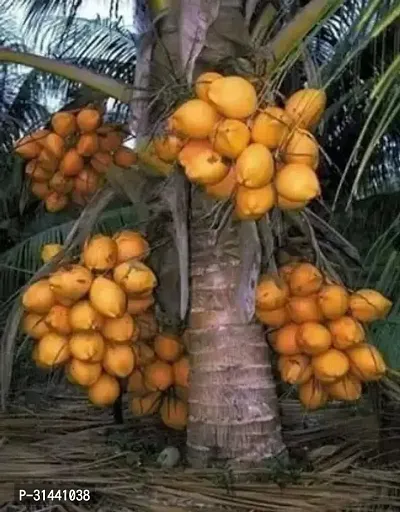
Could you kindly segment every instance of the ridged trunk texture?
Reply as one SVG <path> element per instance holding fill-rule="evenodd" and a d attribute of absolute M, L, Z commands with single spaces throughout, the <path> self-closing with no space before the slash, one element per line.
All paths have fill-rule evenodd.
<path fill-rule="evenodd" d="M 209 223 L 203 218 L 210 209 L 210 204 L 198 199 L 196 204 L 192 204 L 191 243 L 191 305 L 187 338 L 192 370 L 191 374 L 187 439 L 188 459 L 192 467 L 204 467 L 210 464 L 228 463 L 232 466 L 245 466 L 260 465 L 263 460 L 279 455 L 284 449 L 282 439 L 275 386 L 271 372 L 269 352 L 262 326 L 255 323 L 244 325 L 240 322 L 236 304 L 236 292 L 240 270 L 238 230 L 232 221 L 220 235 L 216 244 L 213 239 Z"/>

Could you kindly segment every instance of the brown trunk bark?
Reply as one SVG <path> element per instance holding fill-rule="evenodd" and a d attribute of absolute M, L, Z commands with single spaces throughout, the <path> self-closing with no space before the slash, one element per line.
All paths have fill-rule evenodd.
<path fill-rule="evenodd" d="M 244 325 L 240 322 L 236 302 L 236 288 L 238 284 L 240 271 L 238 230 L 231 219 L 215 244 L 210 227 L 210 221 L 204 218 L 213 204 L 203 198 L 195 198 L 192 205 L 191 242 L 191 306 L 189 318 L 188 343 L 192 370 L 191 375 L 187 443 L 189 463 L 196 468 L 228 461 L 230 465 L 259 465 L 263 460 L 275 457 L 284 451 L 282 439 L 275 386 L 271 372 L 269 353 L 262 327 L 255 323 Z"/>

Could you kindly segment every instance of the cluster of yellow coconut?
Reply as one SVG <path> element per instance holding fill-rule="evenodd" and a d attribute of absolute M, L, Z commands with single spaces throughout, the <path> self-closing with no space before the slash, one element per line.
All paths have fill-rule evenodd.
<path fill-rule="evenodd" d="M 282 380 L 298 387 L 300 401 L 308 409 L 316 409 L 326 404 L 330 400 L 356 401 L 361 395 L 363 382 L 378 380 L 386 373 L 386 365 L 380 353 L 376 347 L 368 343 L 363 323 L 369 323 L 385 317 L 391 309 L 392 303 L 375 289 L 363 289 L 352 292 L 326 278 L 321 271 L 312 264 L 303 262 L 286 265 L 279 270 L 278 276 L 262 275 L 256 290 L 256 316 L 264 324 L 275 329 L 268 335 L 271 346 L 279 356 L 278 366 Z"/>
<path fill-rule="evenodd" d="M 15 152 L 26 161 L 25 171 L 26 175 L 31 181 L 31 192 L 43 201 L 48 212 L 55 212 L 63 210 L 70 201 L 83 206 L 93 194 L 104 184 L 105 174 L 113 163 L 123 168 L 128 168 L 136 162 L 136 154 L 129 148 L 122 145 L 125 137 L 120 126 L 104 123 L 101 112 L 96 107 L 86 107 L 78 110 L 58 112 L 51 117 L 51 129 L 40 129 L 16 142 Z"/>
<path fill-rule="evenodd" d="M 137 364 L 135 369 L 128 379 L 128 390 L 131 394 L 131 409 L 134 416 L 152 415 L 158 412 L 164 424 L 171 428 L 178 430 L 184 429 L 187 424 L 188 407 L 187 403 L 188 395 L 189 374 L 190 370 L 188 358 L 185 354 L 185 346 L 179 337 L 166 333 L 159 333 L 150 341 L 134 344 Z"/>
<path fill-rule="evenodd" d="M 165 162 L 179 161 L 189 180 L 204 187 L 208 194 L 219 199 L 231 198 L 234 202 L 236 216 L 241 219 L 259 219 L 275 206 L 285 210 L 300 210 L 320 194 L 320 185 L 316 172 L 319 161 L 319 146 L 311 131 L 319 122 L 326 106 L 326 96 L 323 90 L 311 89 L 299 90 L 289 97 L 282 107 L 274 104 L 258 104 L 257 93 L 252 83 L 239 76 L 223 76 L 218 73 L 210 72 L 200 75 L 195 84 L 196 98 L 185 102 L 169 118 L 166 133 L 154 139 L 153 144 L 157 156 Z"/>

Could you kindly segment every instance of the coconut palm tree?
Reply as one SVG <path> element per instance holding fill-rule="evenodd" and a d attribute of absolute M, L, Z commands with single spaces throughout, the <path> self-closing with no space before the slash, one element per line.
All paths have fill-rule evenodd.
<path fill-rule="evenodd" d="M 277 254 L 276 233 L 281 240 L 288 238 L 287 226 L 312 242 L 320 262 L 329 272 L 342 265 L 343 254 L 356 260 L 357 254 L 325 221 L 321 205 L 299 217 L 289 216 L 285 219 L 277 212 L 258 222 L 233 223 L 228 205 L 218 207 L 219 215 L 209 215 L 216 205 L 190 186 L 177 170 L 162 183 L 159 199 L 161 215 L 154 215 L 148 227 L 150 239 L 155 239 L 161 230 L 169 234 L 169 242 L 153 252 L 152 263 L 159 277 L 158 301 L 160 325 L 178 331 L 187 328 L 192 369 L 190 393 L 190 413 L 187 437 L 189 460 L 195 466 L 214 462 L 246 465 L 274 459 L 285 452 L 280 433 L 279 415 L 270 359 L 262 328 L 252 321 L 254 310 L 254 288 L 261 268 L 273 270 L 275 264 L 272 254 Z M 388 30 L 398 11 L 397 3 L 389 1 L 372 7 L 367 1 L 311 0 L 302 7 L 296 4 L 279 10 L 273 1 L 264 6 L 262 2 L 187 2 L 183 0 L 178 5 L 166 3 L 161 11 L 140 3 L 141 12 L 153 18 L 152 29 L 140 40 L 134 81 L 127 84 L 63 63 L 27 54 L 0 50 L 0 60 L 23 63 L 82 83 L 131 106 L 131 127 L 140 148 L 177 103 L 190 94 L 188 83 L 206 68 L 253 76 L 268 82 L 269 95 L 285 94 L 305 82 L 310 86 L 324 86 L 328 92 L 338 83 L 342 89 L 328 111 L 325 121 L 328 127 L 342 109 L 358 106 L 381 113 L 378 119 L 367 116 L 357 143 L 367 145 L 356 173 L 350 171 L 358 153 L 353 151 L 336 188 L 346 193 L 344 204 L 351 204 L 374 147 L 383 134 L 389 131 L 398 108 L 396 104 L 398 63 L 395 58 L 378 70 L 375 65 L 366 79 L 352 72 L 352 67 Z M 84 230 L 91 227 L 102 207 L 107 205 L 111 193 L 105 189 L 100 202 L 89 206 Z M 3 347 L 10 344 L 15 336 L 17 323 L 15 315 L 10 318 L 3 340 Z M 71 20 L 80 2 L 62 2 L 70 7 Z M 5 371 L 3 375 L 3 396 L 7 389 L 10 373 Z M 137 181 L 133 186 L 125 185 L 131 198 L 136 195 Z M 326 173 L 334 172 L 335 168 L 327 159 Z M 54 4 L 42 1 L 41 13 Z M 343 204 L 343 196 L 338 194 L 336 200 Z M 69 237 L 69 247 L 78 241 Z M 40 271 L 49 271 L 51 264 Z M 325 139 L 320 132 L 322 146 Z"/>

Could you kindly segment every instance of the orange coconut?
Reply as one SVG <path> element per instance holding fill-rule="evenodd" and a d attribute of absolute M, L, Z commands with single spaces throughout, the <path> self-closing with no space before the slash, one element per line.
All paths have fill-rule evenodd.
<path fill-rule="evenodd" d="M 86 387 L 91 386 L 99 379 L 102 372 L 102 367 L 100 363 L 90 363 L 82 361 L 78 359 L 73 358 L 68 364 L 66 371 L 67 377 L 75 383 L 82 386 Z"/>
<path fill-rule="evenodd" d="M 178 108 L 169 119 L 168 124 L 168 128 L 172 131 L 176 132 L 180 135 L 198 139 L 202 139 L 208 137 L 212 131 L 219 118 L 217 111 L 209 104 L 199 99 L 193 99 L 187 101 Z"/>
<path fill-rule="evenodd" d="M 112 405 L 117 399 L 120 393 L 120 386 L 118 380 L 114 377 L 104 372 L 100 376 L 95 383 L 91 385 L 88 389 L 88 396 L 90 401 L 95 405 L 100 407 L 104 407 Z"/>
<path fill-rule="evenodd" d="M 289 263 L 281 266 L 280 268 L 279 266 L 278 273 L 279 275 L 288 285 L 290 281 L 290 277 L 294 269 L 298 264 L 293 262 L 294 263 Z"/>
<path fill-rule="evenodd" d="M 155 300 L 153 295 L 148 296 L 150 297 L 138 298 L 128 298 L 127 311 L 129 314 L 134 315 L 145 312 L 147 310 L 154 304 Z"/>
<path fill-rule="evenodd" d="M 106 372 L 114 376 L 121 378 L 125 378 L 131 374 L 135 366 L 135 356 L 131 347 L 127 345 L 117 345 L 107 344 L 106 347 L 103 359 L 103 366 Z"/>
<path fill-rule="evenodd" d="M 107 172 L 112 164 L 113 160 L 111 154 L 108 152 L 104 152 L 98 151 L 91 157 L 90 164 L 93 169 L 97 172 L 103 174 Z"/>
<path fill-rule="evenodd" d="M 95 153 L 99 151 L 99 136 L 95 133 L 86 133 L 81 135 L 77 143 L 76 148 L 78 154 L 83 157 L 92 157 Z"/>
<path fill-rule="evenodd" d="M 69 313 L 69 322 L 71 327 L 74 331 L 97 330 L 101 330 L 104 324 L 105 319 L 96 311 L 88 300 L 82 300 L 77 302 L 70 308 Z"/>
<path fill-rule="evenodd" d="M 107 132 L 103 133 L 102 127 L 96 131 L 99 135 L 99 150 L 103 152 L 118 152 L 123 141 L 124 136 L 121 131 L 118 131 L 107 126 Z M 132 150 L 124 147 L 123 149 L 130 150 L 126 152 L 124 150 L 119 156 L 123 155 L 120 161 L 126 163 L 131 162 L 132 156 Z M 133 164 L 129 163 L 128 167 Z"/>
<path fill-rule="evenodd" d="M 216 80 L 224 77 L 220 74 L 215 72 L 205 72 L 200 75 L 197 79 L 195 83 L 195 92 L 197 97 L 202 100 L 206 102 L 208 101 L 208 92 L 210 84 Z"/>
<path fill-rule="evenodd" d="M 179 153 L 178 158 L 180 164 L 184 167 L 188 166 L 192 162 L 193 158 L 197 156 L 205 150 L 213 150 L 211 142 L 207 139 L 194 139 L 187 141 L 182 149 Z"/>
<path fill-rule="evenodd" d="M 226 176 L 222 180 L 215 184 L 205 186 L 205 192 L 209 195 L 219 200 L 231 198 L 233 195 L 237 186 L 236 174 L 236 170 L 233 165 Z"/>
<path fill-rule="evenodd" d="M 84 161 L 82 157 L 75 148 L 70 148 L 64 155 L 60 162 L 59 166 L 59 170 L 66 176 L 74 176 L 78 174 L 82 170 L 84 166 Z"/>
<path fill-rule="evenodd" d="M 33 194 L 33 195 L 40 199 L 45 200 L 51 193 L 52 192 L 47 182 L 38 182 L 34 181 L 31 185 L 31 190 Z"/>
<path fill-rule="evenodd" d="M 28 287 L 22 296 L 22 305 L 27 311 L 41 315 L 43 314 L 47 314 L 54 305 L 56 301 L 55 295 L 52 290 L 48 279 L 42 279 L 37 281 Z"/>
<path fill-rule="evenodd" d="M 283 308 L 279 308 L 272 310 L 265 310 L 257 308 L 255 312 L 257 318 L 262 324 L 267 325 L 271 327 L 281 327 L 286 324 L 290 322 L 290 318 L 286 307 L 281 307 Z"/>
<path fill-rule="evenodd" d="M 325 318 L 330 320 L 334 320 L 339 318 L 346 314 L 349 306 L 349 296 L 346 289 L 342 286 L 334 284 L 329 284 L 322 287 L 318 293 L 318 304 Z"/>
<path fill-rule="evenodd" d="M 131 339 L 134 333 L 135 323 L 131 315 L 126 312 L 122 317 L 118 318 L 106 318 L 103 325 L 101 331 L 104 337 L 113 342 L 119 344 L 124 343 L 128 343 Z"/>
<path fill-rule="evenodd" d="M 69 308 L 59 304 L 55 304 L 50 310 L 44 320 L 51 330 L 56 332 L 60 334 L 67 335 L 71 333 L 71 327 L 69 321 Z"/>
<path fill-rule="evenodd" d="M 315 355 L 312 359 L 312 364 L 315 377 L 319 379 L 322 382 L 327 383 L 331 383 L 341 378 L 346 375 L 350 368 L 350 361 L 345 353 L 334 348 L 330 348 L 330 349 L 321 354 Z"/>
<path fill-rule="evenodd" d="M 307 356 L 303 354 L 295 354 L 291 355 L 283 355 L 278 358 L 278 367 L 282 381 L 294 385 L 304 384 L 306 382 L 312 377 L 313 371 L 311 364 L 311 359 Z"/>
<path fill-rule="evenodd" d="M 37 361 L 42 364 L 48 367 L 57 366 L 64 363 L 69 359 L 71 354 L 70 351 L 67 337 L 54 332 L 50 332 L 45 335 L 38 341 L 37 348 Z"/>
<path fill-rule="evenodd" d="M 58 112 L 53 115 L 51 119 L 51 125 L 55 133 L 64 138 L 68 136 L 73 134 L 77 129 L 76 118 L 74 114 L 70 112 Z"/>
<path fill-rule="evenodd" d="M 307 297 L 300 297 L 296 296 L 290 297 L 287 306 L 288 315 L 291 320 L 296 323 L 302 323 L 311 321 L 318 322 L 323 320 L 322 314 L 319 308 L 316 295 L 311 295 Z"/>
<path fill-rule="evenodd" d="M 262 274 L 256 288 L 256 307 L 265 310 L 272 310 L 283 307 L 287 301 L 289 296 L 289 288 L 287 284 L 277 276 L 266 274 Z"/>
<path fill-rule="evenodd" d="M 229 167 L 220 154 L 213 150 L 206 149 L 191 158 L 189 162 L 185 167 L 185 174 L 190 181 L 204 185 L 216 184 L 226 177 L 229 171 Z"/>
<path fill-rule="evenodd" d="M 361 289 L 350 295 L 350 310 L 353 317 L 363 322 L 371 322 L 376 320 L 385 318 L 388 314 L 391 308 L 393 303 L 376 290 L 370 289 Z"/>
<path fill-rule="evenodd" d="M 139 294 L 147 292 L 150 294 L 157 284 L 157 280 L 155 275 L 149 267 L 140 261 L 133 260 L 131 261 L 122 263 L 115 267 L 113 275 L 115 281 L 125 292 L 133 294 Z"/>
<path fill-rule="evenodd" d="M 43 316 L 35 313 L 28 313 L 24 315 L 22 322 L 22 326 L 23 332 L 32 338 L 36 340 L 41 338 L 50 332 L 49 326 L 45 323 Z"/>
<path fill-rule="evenodd" d="M 42 148 L 37 158 L 39 165 L 43 168 L 51 172 L 55 172 L 59 164 L 59 159 L 55 156 L 53 152 L 51 151 L 46 147 L 42 147 Z"/>
<path fill-rule="evenodd" d="M 346 353 L 350 361 L 350 365 L 351 373 L 357 377 L 362 381 L 370 381 L 379 380 L 386 372 L 386 365 L 379 351 L 375 346 L 365 343 L 353 347 L 346 351 Z"/>
<path fill-rule="evenodd" d="M 148 255 L 149 249 L 149 244 L 145 239 L 139 232 L 127 230 L 119 232 L 115 234 L 113 238 L 117 245 L 118 254 L 117 259 L 117 263 L 122 263 L 127 261 L 131 259 L 144 259 Z"/>
<path fill-rule="evenodd" d="M 45 202 L 46 211 L 54 213 L 62 210 L 66 207 L 69 202 L 69 199 L 67 195 L 57 193 L 57 192 L 53 191 L 46 197 Z"/>
<path fill-rule="evenodd" d="M 140 397 L 138 396 L 134 396 L 131 402 L 131 410 L 133 415 L 137 417 L 155 414 L 158 410 L 161 404 L 162 396 L 160 392 L 156 391 L 154 392 L 150 392 L 144 396 Z"/>
<path fill-rule="evenodd" d="M 355 345 L 362 344 L 365 340 L 365 332 L 363 326 L 356 320 L 350 316 L 343 316 L 329 322 L 328 326 L 333 338 L 333 346 L 340 350 L 345 350 Z"/>
<path fill-rule="evenodd" d="M 208 87 L 208 99 L 215 107 L 219 113 L 229 118 L 236 119 L 244 119 L 255 113 L 257 106 L 257 96 L 255 88 L 250 82 L 239 76 L 226 76 L 211 82 Z"/>
<path fill-rule="evenodd" d="M 238 183 L 249 188 L 259 188 L 265 186 L 271 182 L 274 174 L 274 161 L 271 153 L 268 148 L 258 143 L 253 143 L 246 147 L 237 160 L 235 168 L 236 166 L 237 179 Z"/>
<path fill-rule="evenodd" d="M 249 188 L 239 185 L 236 192 L 235 201 L 235 213 L 238 218 L 242 220 L 256 220 L 260 218 L 273 208 L 276 198 L 274 189 L 272 185 L 270 184 L 259 188 Z"/>
<path fill-rule="evenodd" d="M 323 284 L 323 276 L 319 269 L 310 263 L 299 263 L 293 270 L 290 276 L 289 284 L 291 293 L 294 295 L 304 297 L 319 292 Z"/>
<path fill-rule="evenodd" d="M 315 410 L 319 408 L 324 406 L 328 401 L 328 395 L 325 389 L 321 383 L 317 379 L 313 377 L 303 384 L 299 385 L 299 398 L 302 404 L 306 409 L 311 410 Z"/>
<path fill-rule="evenodd" d="M 325 91 L 321 89 L 303 89 L 298 91 L 297 91 L 288 98 L 285 103 L 285 111 L 296 124 L 304 128 L 313 129 L 319 122 L 325 109 L 327 100 Z"/>
<path fill-rule="evenodd" d="M 326 385 L 326 389 L 329 395 L 333 399 L 343 401 L 353 401 L 357 400 L 361 397 L 362 389 L 362 385 L 360 380 L 355 376 L 350 373 L 334 382 Z"/>
<path fill-rule="evenodd" d="M 89 195 L 94 193 L 98 190 L 101 185 L 101 181 L 99 175 L 93 169 L 84 167 L 75 177 L 74 180 L 74 191 L 84 196 Z"/>
<path fill-rule="evenodd" d="M 148 341 L 154 338 L 158 331 L 158 326 L 156 318 L 153 311 L 146 311 L 146 312 L 139 314 L 134 318 L 138 326 L 139 334 L 138 338 L 142 341 Z"/>
<path fill-rule="evenodd" d="M 296 323 L 290 323 L 277 330 L 274 334 L 274 338 L 273 345 L 274 349 L 278 354 L 285 355 L 293 355 L 302 352 L 297 342 L 297 339 L 299 327 Z"/>
<path fill-rule="evenodd" d="M 42 149 L 40 145 L 29 136 L 25 136 L 16 143 L 14 151 L 21 157 L 26 160 L 30 160 L 34 158 L 38 157 Z"/>
<path fill-rule="evenodd" d="M 74 186 L 74 182 L 72 178 L 66 176 L 60 171 L 59 171 L 52 175 L 49 181 L 49 185 L 51 189 L 61 195 L 65 194 L 69 194 L 72 190 Z"/>
<path fill-rule="evenodd" d="M 85 266 L 91 270 L 99 271 L 104 272 L 102 271 L 111 270 L 116 265 L 118 256 L 118 248 L 116 242 L 110 237 L 100 234 L 98 234 L 85 241 L 83 252 L 83 259 Z"/>
<path fill-rule="evenodd" d="M 179 387 L 186 388 L 189 386 L 190 366 L 188 357 L 184 356 L 174 363 L 172 367 L 173 369 L 174 384 Z"/>
<path fill-rule="evenodd" d="M 237 158 L 247 146 L 250 140 L 250 132 L 246 124 L 241 121 L 233 119 L 224 119 L 215 125 L 210 136 L 210 140 L 215 151 L 221 155 L 230 158 Z"/>
<path fill-rule="evenodd" d="M 276 200 L 278 208 L 285 211 L 298 210 L 304 209 L 307 204 L 307 201 L 291 201 L 283 197 L 284 196 L 277 195 Z"/>
<path fill-rule="evenodd" d="M 144 342 L 136 342 L 132 347 L 134 351 L 136 360 L 138 366 L 145 366 L 154 361 L 156 357 L 154 350 L 149 345 Z"/>
<path fill-rule="evenodd" d="M 153 142 L 155 151 L 158 157 L 162 160 L 166 162 L 173 162 L 177 159 L 180 152 L 185 144 L 185 140 L 173 134 L 166 134 L 161 136 L 154 138 Z"/>
<path fill-rule="evenodd" d="M 132 166 L 137 162 L 137 155 L 135 151 L 128 147 L 120 146 L 115 152 L 114 157 L 114 161 L 116 165 L 125 169 L 129 169 Z"/>
<path fill-rule="evenodd" d="M 144 369 L 144 377 L 146 386 L 153 391 L 164 391 L 168 388 L 173 385 L 174 378 L 173 373 L 172 366 L 166 362 L 159 360 L 157 360 L 147 365 Z"/>
<path fill-rule="evenodd" d="M 51 133 L 46 136 L 43 142 L 43 146 L 48 149 L 48 151 L 57 159 L 61 159 L 65 151 L 65 143 L 63 138 L 55 133 Z"/>
<path fill-rule="evenodd" d="M 177 361 L 182 354 L 184 348 L 179 338 L 179 337 L 173 335 L 160 333 L 156 337 L 154 341 L 154 350 L 159 359 L 171 363 Z"/>
<path fill-rule="evenodd" d="M 332 337 L 330 331 L 324 326 L 316 322 L 305 322 L 299 326 L 296 339 L 298 346 L 301 350 L 303 352 L 309 355 L 316 355 L 324 352 L 330 348 L 332 344 Z"/>
<path fill-rule="evenodd" d="M 136 368 L 129 376 L 127 386 L 127 390 L 132 393 L 133 397 L 142 397 L 149 393 L 150 391 L 145 385 L 142 371 Z"/>
<path fill-rule="evenodd" d="M 83 133 L 93 132 L 100 126 L 101 122 L 101 114 L 97 109 L 88 107 L 90 108 L 84 108 L 80 110 L 76 117 L 76 122 L 80 132 Z"/>
<path fill-rule="evenodd" d="M 284 165 L 276 174 L 275 183 L 277 194 L 290 201 L 299 202 L 307 202 L 317 197 L 320 193 L 320 185 L 317 177 L 314 171 L 307 165 L 296 163 Z"/>
<path fill-rule="evenodd" d="M 91 304 L 94 308 L 97 311 L 102 315 L 108 318 L 117 318 L 122 317 L 126 310 L 127 301 L 126 296 L 121 287 L 116 284 L 113 280 L 102 276 L 95 278 L 90 289 L 89 295 Z"/>
<path fill-rule="evenodd" d="M 101 362 L 103 358 L 105 350 L 105 344 L 103 336 L 100 333 L 92 331 L 83 331 L 81 332 L 76 332 L 71 335 L 69 342 L 69 347 L 73 357 L 82 361 L 93 362 Z"/>
<path fill-rule="evenodd" d="M 88 269 L 81 265 L 71 264 L 70 265 L 66 265 L 55 271 L 49 278 L 49 283 L 51 290 L 59 296 L 74 300 L 78 300 L 88 293 L 93 281 L 93 275 Z"/>
<path fill-rule="evenodd" d="M 45 182 L 49 180 L 52 176 L 52 172 L 41 167 L 38 162 L 36 158 L 28 162 L 25 168 L 25 173 L 28 177 L 37 182 Z"/>
<path fill-rule="evenodd" d="M 317 169 L 319 162 L 319 146 L 312 134 L 305 130 L 297 129 L 291 133 L 287 142 L 284 147 L 282 156 L 284 161 L 288 164 L 299 164 L 307 166 L 313 170 Z"/>
<path fill-rule="evenodd" d="M 273 106 L 269 106 L 256 115 L 252 125 L 251 134 L 252 140 L 265 146 L 270 149 L 275 149 L 282 145 L 287 139 L 289 135 L 289 131 L 292 121 L 283 109 Z"/>

